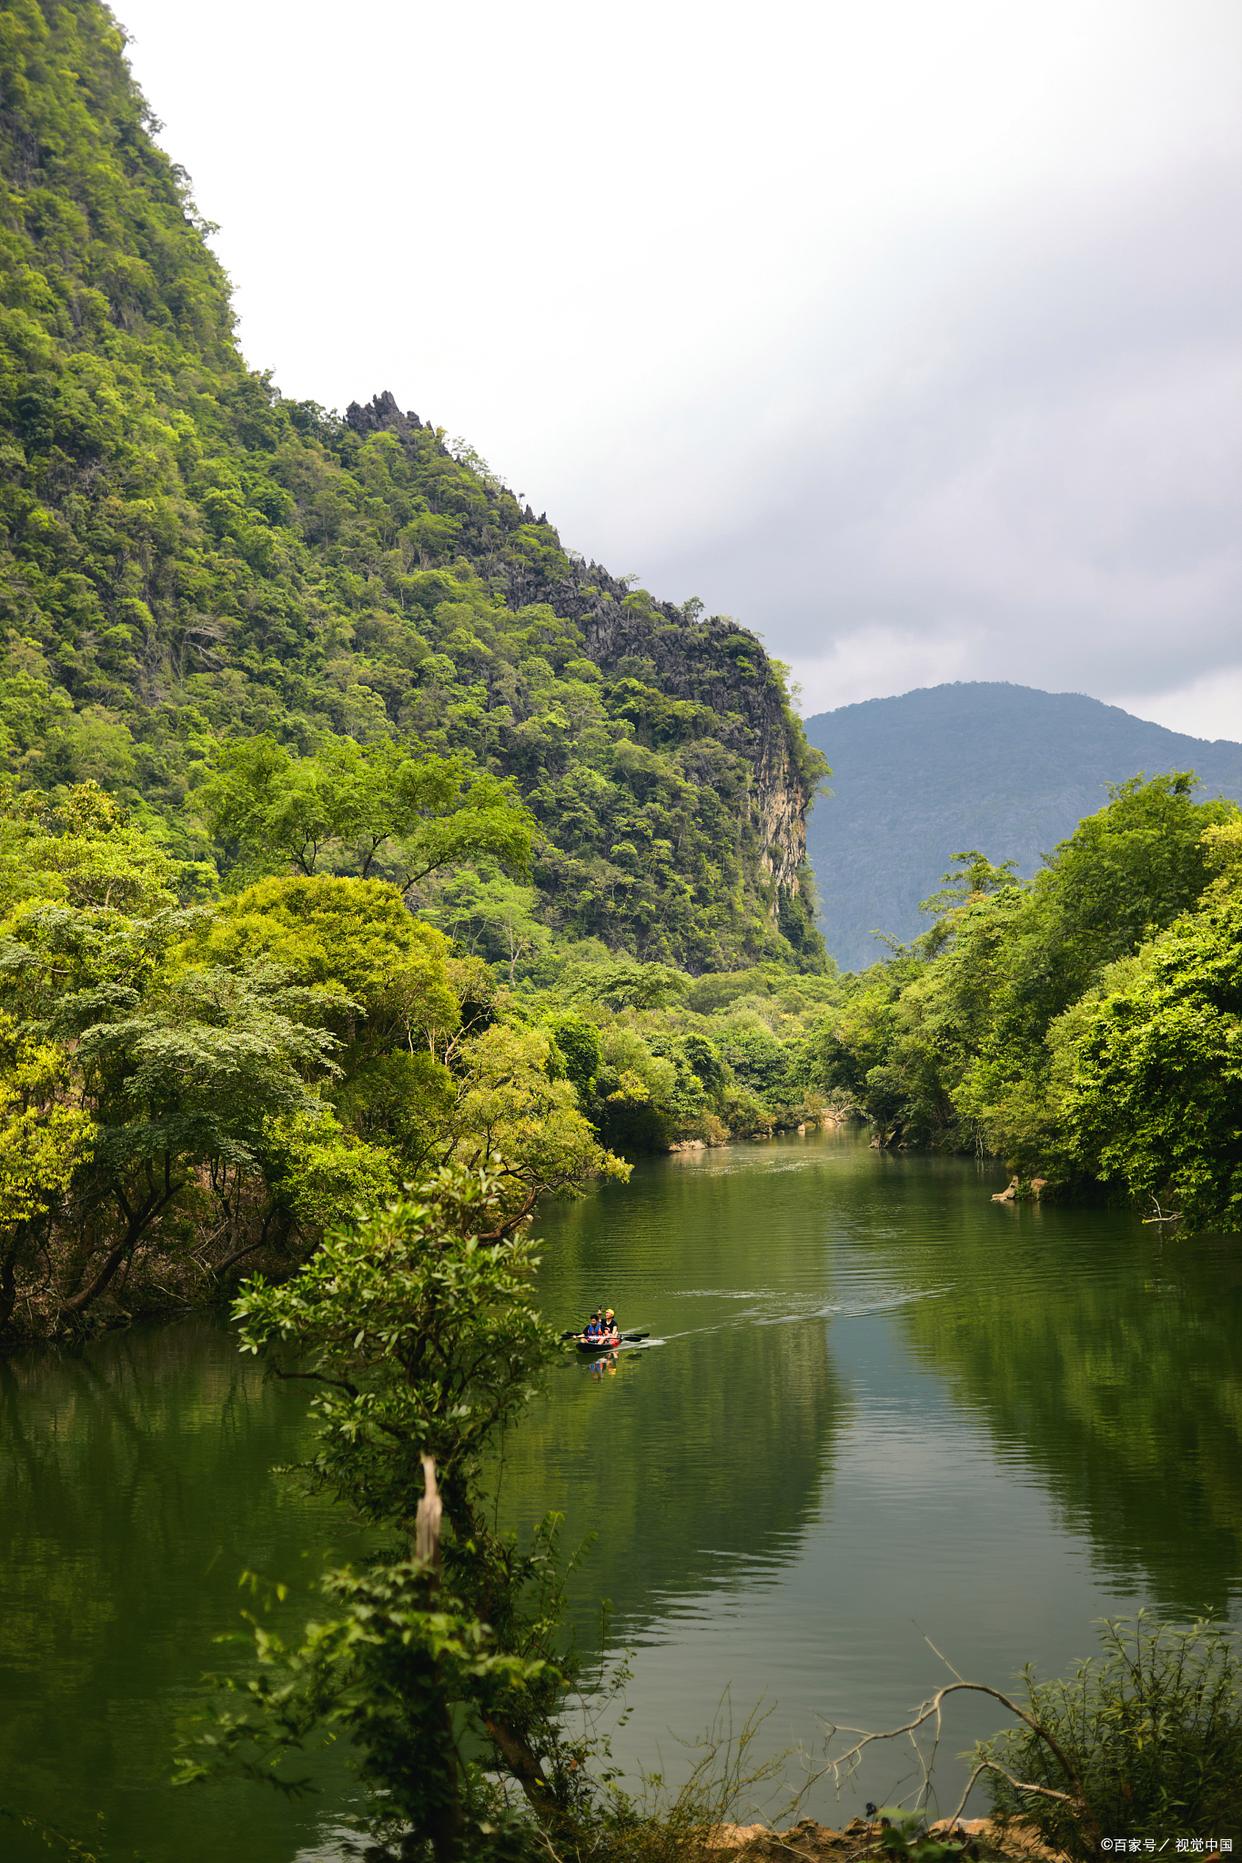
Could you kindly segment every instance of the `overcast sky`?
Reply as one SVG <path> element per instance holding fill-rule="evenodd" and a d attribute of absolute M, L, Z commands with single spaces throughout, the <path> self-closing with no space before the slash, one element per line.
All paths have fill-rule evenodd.
<path fill-rule="evenodd" d="M 235 281 L 244 353 L 291 394 L 338 407 L 390 387 L 401 403 L 471 441 L 509 484 L 550 515 L 568 544 L 677 601 L 694 594 L 756 628 L 801 679 L 806 711 L 961 677 L 1085 691 L 1200 736 L 1242 736 L 1242 0 L 592 0 L 115 0 L 136 71 Z"/>

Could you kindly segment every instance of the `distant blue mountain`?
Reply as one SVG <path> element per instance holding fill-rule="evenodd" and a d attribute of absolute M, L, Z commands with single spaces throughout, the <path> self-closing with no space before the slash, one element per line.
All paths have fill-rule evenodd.
<path fill-rule="evenodd" d="M 816 802 L 809 825 L 809 851 L 820 894 L 822 923 L 828 946 L 843 969 L 862 968 L 885 953 L 876 930 L 907 941 L 926 924 L 918 903 L 935 890 L 955 851 L 979 847 L 993 860 L 1012 858 L 1027 876 L 1081 818 L 1105 805 L 1108 783 L 1175 770 L 1195 770 L 1206 794 L 1242 800 L 1242 742 L 1203 740 L 1176 733 L 1081 694 L 1056 694 L 1005 683 L 969 682 L 942 685 L 838 708 L 806 719 L 807 736 L 832 763 L 831 793 Z"/>

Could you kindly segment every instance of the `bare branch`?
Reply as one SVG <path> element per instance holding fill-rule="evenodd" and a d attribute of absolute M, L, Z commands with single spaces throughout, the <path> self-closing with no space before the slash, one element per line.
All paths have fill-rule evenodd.
<path fill-rule="evenodd" d="M 996 1700 L 1031 1730 L 1055 1757 L 1073 1790 L 1061 1793 L 1050 1787 L 1022 1787 L 1014 1780 L 1015 1789 L 1028 1790 L 1075 1806 L 1083 1817 L 1087 1816 L 1081 1779 L 1062 1747 L 1052 1734 L 1010 1697 L 987 1684 L 960 1680 L 945 1685 L 926 1701 L 909 1721 L 893 1729 L 866 1733 L 841 1755 L 827 1763 L 814 1777 L 820 1778 L 830 1771 L 839 1785 L 842 1773 L 853 1773 L 864 1751 L 872 1744 L 908 1735 L 912 1740 L 918 1729 L 931 1720 L 935 1725 L 935 1743 L 939 1744 L 942 1705 L 949 1696 L 961 1692 L 975 1692 Z M 997 1762 L 989 1761 L 984 1765 L 1004 1774 Z"/>

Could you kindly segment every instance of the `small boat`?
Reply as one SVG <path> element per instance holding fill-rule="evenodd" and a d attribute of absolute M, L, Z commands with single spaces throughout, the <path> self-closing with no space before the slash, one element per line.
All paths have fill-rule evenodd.
<path fill-rule="evenodd" d="M 623 1335 L 617 1331 L 611 1334 L 588 1339 L 584 1336 L 576 1336 L 575 1343 L 581 1352 L 593 1354 L 614 1350 L 622 1343 Z"/>
<path fill-rule="evenodd" d="M 580 1352 L 591 1354 L 613 1351 L 623 1344 L 635 1344 L 649 1340 L 651 1336 L 647 1330 L 614 1331 L 606 1335 L 589 1338 L 577 1331 L 571 1330 L 560 1334 L 562 1343 L 573 1343 Z"/>

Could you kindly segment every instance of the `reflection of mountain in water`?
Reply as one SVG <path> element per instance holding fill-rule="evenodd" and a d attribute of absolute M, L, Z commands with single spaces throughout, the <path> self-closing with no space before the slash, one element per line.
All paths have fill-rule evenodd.
<path fill-rule="evenodd" d="M 288 1858 L 291 1844 L 314 1835 L 316 1808 L 287 1806 L 247 1785 L 177 1793 L 169 1786 L 177 1719 L 196 1703 L 202 1673 L 232 1667 L 238 1655 L 218 1648 L 219 1634 L 240 1627 L 239 1574 L 248 1569 L 296 1583 L 318 1571 L 325 1546 L 339 1553 L 345 1528 L 339 1515 L 275 1487 L 271 1464 L 297 1456 L 304 1433 L 305 1393 L 268 1383 L 223 1327 L 198 1321 L 102 1339 L 77 1358 L 40 1354 L 0 1360 L 0 1699 L 0 1777 L 3 1802 L 92 1840 L 97 1812 L 106 1815 L 110 1854 L 157 1857 L 179 1854 L 225 1856 L 244 1821 L 248 1863 Z M 41 1844 L 6 1835 L 5 1863 L 47 1856 Z"/>
<path fill-rule="evenodd" d="M 1242 1572 L 1242 1382 L 1238 1346 L 1242 1260 L 1221 1241 L 1161 1242 L 1132 1222 L 1101 1212 L 1084 1248 L 1084 1216 L 1051 1208 L 1021 1210 L 1004 1229 L 986 1219 L 964 1224 L 955 1245 L 956 1295 L 912 1306 L 903 1319 L 920 1354 L 952 1378 L 958 1398 L 986 1421 L 1003 1446 L 1044 1479 L 1075 1525 L 1089 1533 L 1101 1563 L 1118 1588 L 1149 1587 L 1163 1609 L 1181 1613 L 1226 1606 Z"/>

